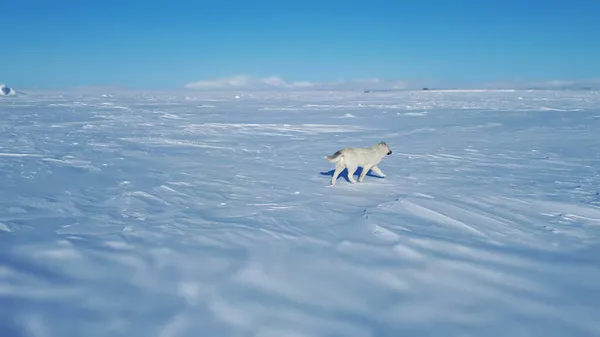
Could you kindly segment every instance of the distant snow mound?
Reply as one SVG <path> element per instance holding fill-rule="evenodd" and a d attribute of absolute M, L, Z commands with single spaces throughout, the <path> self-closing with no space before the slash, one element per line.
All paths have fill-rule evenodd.
<path fill-rule="evenodd" d="M 16 95 L 16 94 L 15 90 L 9 87 L 8 87 L 4 84 L 0 84 L 0 96 L 11 96 Z"/>

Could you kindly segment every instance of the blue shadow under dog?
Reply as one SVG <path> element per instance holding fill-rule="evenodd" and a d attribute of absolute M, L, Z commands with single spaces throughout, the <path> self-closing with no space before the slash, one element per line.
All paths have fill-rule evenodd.
<path fill-rule="evenodd" d="M 348 172 L 347 168 L 344 168 L 344 169 L 337 178 L 341 177 L 345 178 L 347 182 L 351 182 L 348 178 Z M 363 169 L 362 167 L 358 167 L 354 175 L 356 177 L 356 181 L 360 175 L 361 174 Z M 333 176 L 335 169 L 333 169 L 327 172 L 320 172 L 321 175 L 329 176 Z M 381 179 L 385 178 L 372 174 L 372 170 L 368 170 L 370 171 L 366 174 L 366 176 L 373 177 Z"/>

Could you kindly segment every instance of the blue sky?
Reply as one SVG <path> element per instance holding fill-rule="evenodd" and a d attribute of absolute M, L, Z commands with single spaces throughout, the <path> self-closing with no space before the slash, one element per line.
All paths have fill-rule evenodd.
<path fill-rule="evenodd" d="M 183 88 L 189 83 L 219 84 L 231 77 L 245 75 L 244 84 L 293 82 L 329 83 L 340 80 L 367 79 L 383 79 L 408 84 L 469 85 L 475 83 L 514 81 L 527 82 L 600 78 L 600 20 L 600 1 L 582 1 L 471 0 L 387 1 L 368 0 L 358 1 L 294 1 L 174 1 L 72 1 L 4 1 L 0 9 L 3 32 L 0 47 L 3 63 L 0 68 L 0 82 L 23 88 L 62 88 L 76 86 L 115 85 L 136 88 Z M 271 76 L 278 80 L 262 81 Z"/>

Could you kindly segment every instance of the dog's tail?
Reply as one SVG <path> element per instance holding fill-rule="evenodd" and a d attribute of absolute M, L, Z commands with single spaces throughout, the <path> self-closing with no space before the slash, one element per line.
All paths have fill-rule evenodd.
<path fill-rule="evenodd" d="M 333 154 L 334 155 L 328 156 L 326 156 L 323 158 L 330 162 L 334 163 L 339 161 L 342 157 L 342 150 L 338 150 L 338 151 Z"/>

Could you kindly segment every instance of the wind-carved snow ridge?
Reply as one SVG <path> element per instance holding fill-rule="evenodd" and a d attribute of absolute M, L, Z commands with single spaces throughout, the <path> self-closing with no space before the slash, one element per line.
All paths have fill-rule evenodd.
<path fill-rule="evenodd" d="M 149 95 L 30 95 L 0 102 L 0 326 L 0 336 L 438 336 L 599 336 L 600 288 L 600 144 L 598 140 L 600 95 L 595 92 L 404 92 L 386 93 L 317 92 L 245 93 L 237 98 L 212 93 Z M 322 158 L 344 147 L 372 145 L 385 140 L 394 152 L 380 163 L 385 179 L 369 173 L 362 184 L 350 184 L 343 173 L 334 187 L 328 187 L 334 166 Z"/>

